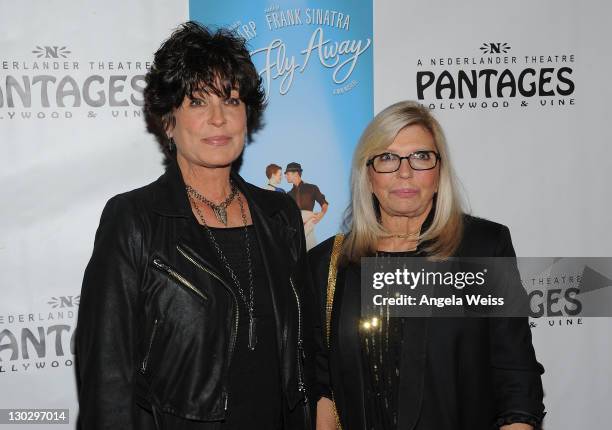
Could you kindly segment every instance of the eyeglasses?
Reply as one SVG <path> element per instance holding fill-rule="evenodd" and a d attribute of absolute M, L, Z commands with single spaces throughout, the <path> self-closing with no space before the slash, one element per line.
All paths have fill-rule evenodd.
<path fill-rule="evenodd" d="M 413 170 L 429 170 L 435 168 L 438 162 L 441 158 L 437 152 L 430 150 L 423 151 L 417 151 L 403 157 L 393 153 L 385 153 L 379 154 L 369 159 L 365 165 L 372 167 L 376 173 L 392 173 L 399 170 L 403 159 L 407 159 L 410 166 Z"/>

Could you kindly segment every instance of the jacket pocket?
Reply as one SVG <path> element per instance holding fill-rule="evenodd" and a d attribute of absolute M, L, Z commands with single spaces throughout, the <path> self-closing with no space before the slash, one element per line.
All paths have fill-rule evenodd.
<path fill-rule="evenodd" d="M 204 293 L 195 287 L 193 283 L 186 278 L 168 264 L 158 257 L 154 257 L 152 261 L 152 265 L 158 270 L 164 273 L 168 276 L 183 288 L 189 292 L 198 296 L 201 300 L 206 301 L 208 300 L 208 296 Z"/>

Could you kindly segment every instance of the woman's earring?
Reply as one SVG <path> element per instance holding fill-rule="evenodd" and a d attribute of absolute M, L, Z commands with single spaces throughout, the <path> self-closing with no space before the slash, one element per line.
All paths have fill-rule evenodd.
<path fill-rule="evenodd" d="M 169 152 L 173 152 L 174 149 L 176 145 L 175 144 L 173 137 L 170 137 L 168 143 L 168 148 Z"/>

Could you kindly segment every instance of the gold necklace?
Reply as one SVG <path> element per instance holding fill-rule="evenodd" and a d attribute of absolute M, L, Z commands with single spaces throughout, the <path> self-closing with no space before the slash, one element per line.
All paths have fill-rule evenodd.
<path fill-rule="evenodd" d="M 414 232 L 416 233 L 396 234 L 385 235 L 382 237 L 387 238 L 398 238 L 403 239 L 418 238 L 419 234 L 420 236 L 420 231 L 419 233 Z"/>

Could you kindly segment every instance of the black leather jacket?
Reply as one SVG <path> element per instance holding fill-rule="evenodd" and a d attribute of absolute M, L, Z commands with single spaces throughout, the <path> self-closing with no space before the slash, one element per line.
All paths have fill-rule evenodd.
<path fill-rule="evenodd" d="M 214 250 L 205 242 L 194 240 L 201 237 L 201 228 L 193 216 L 178 167 L 174 162 L 158 180 L 147 186 L 113 197 L 105 206 L 96 236 L 93 254 L 84 275 L 76 335 L 76 350 L 81 427 L 88 430 L 104 429 L 181 428 L 176 419 L 206 421 L 214 429 L 226 414 L 228 373 L 240 314 L 237 299 L 224 278 Z M 302 221 L 298 207 L 287 195 L 260 189 L 245 182 L 232 172 L 232 178 L 248 200 L 270 287 L 276 324 L 281 383 L 286 411 L 284 415 L 285 428 L 305 429 L 313 426 L 315 398 L 310 392 L 314 371 L 311 358 L 319 326 L 307 262 Z"/>

